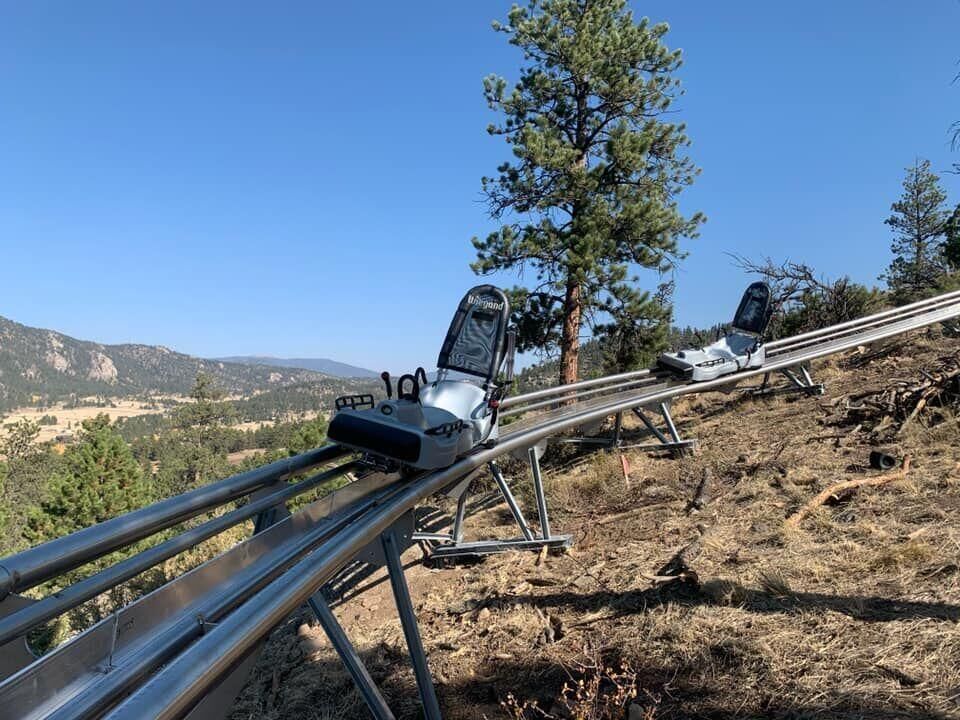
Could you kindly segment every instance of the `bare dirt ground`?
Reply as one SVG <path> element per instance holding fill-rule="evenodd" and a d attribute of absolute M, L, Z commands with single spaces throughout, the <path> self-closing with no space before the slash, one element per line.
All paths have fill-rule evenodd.
<path fill-rule="evenodd" d="M 700 451 L 681 460 L 624 450 L 630 473 L 626 480 L 618 453 L 548 453 L 546 479 L 554 529 L 575 536 L 570 552 L 544 557 L 529 553 L 495 556 L 479 564 L 430 569 L 416 546 L 404 554 L 408 579 L 445 719 L 515 718 L 960 718 L 960 520 L 960 427 L 951 410 L 928 406 L 906 425 L 858 396 L 874 397 L 898 379 L 912 384 L 960 349 L 960 341 L 930 332 L 882 357 L 864 358 L 875 349 L 814 365 L 815 378 L 826 383 L 826 395 L 754 398 L 714 393 L 678 402 L 674 413 L 684 436 L 700 438 Z M 360 718 L 369 716 L 321 630 L 301 611 L 275 630 L 231 719 Z M 389 585 L 379 572 L 341 586 L 348 600 L 335 604 L 336 613 L 399 718 L 421 716 Z M 880 475 L 867 464 L 876 446 L 912 459 L 910 472 L 896 482 L 860 490 L 817 507 L 791 530 L 784 522 L 820 491 L 835 483 Z M 467 527 L 474 537 L 515 534 L 503 504 L 471 515 Z M 510 469 L 530 520 L 535 516 L 522 466 Z M 691 502 L 703 480 L 705 489 L 696 508 Z"/>
<path fill-rule="evenodd" d="M 83 420 L 95 417 L 99 414 L 107 414 L 113 422 L 117 419 L 164 412 L 165 408 L 159 405 L 153 408 L 141 400 L 114 398 L 109 400 L 114 406 L 98 407 L 94 402 L 78 407 L 65 408 L 63 404 L 58 404 L 42 409 L 26 407 L 13 410 L 3 419 L 2 424 L 7 424 L 23 419 L 38 421 L 45 416 L 54 416 L 58 422 L 52 425 L 42 425 L 38 440 L 43 442 L 55 439 L 57 436 L 74 432 L 81 424 Z"/>

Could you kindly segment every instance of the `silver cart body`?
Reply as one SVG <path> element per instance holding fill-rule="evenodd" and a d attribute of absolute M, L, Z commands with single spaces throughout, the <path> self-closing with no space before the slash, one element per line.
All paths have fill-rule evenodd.
<path fill-rule="evenodd" d="M 764 282 L 755 282 L 747 288 L 738 307 L 729 333 L 710 345 L 699 349 L 686 349 L 673 353 L 664 353 L 658 359 L 658 365 L 697 382 L 709 380 L 744 369 L 762 367 L 765 361 L 765 349 L 762 340 L 771 316 L 771 300 L 769 287 Z"/>
<path fill-rule="evenodd" d="M 331 441 L 413 468 L 434 469 L 448 466 L 481 443 L 495 442 L 498 436 L 498 409 L 504 388 L 497 384 L 497 377 L 506 359 L 507 365 L 505 385 L 512 380 L 514 335 L 507 332 L 510 308 L 505 293 L 491 285 L 481 285 L 470 290 L 461 301 L 450 325 L 438 358 L 436 379 L 430 383 L 423 368 L 398 379 L 394 398 L 389 373 L 382 373 L 388 398 L 374 405 L 371 395 L 338 397 L 337 410 L 327 431 Z"/>

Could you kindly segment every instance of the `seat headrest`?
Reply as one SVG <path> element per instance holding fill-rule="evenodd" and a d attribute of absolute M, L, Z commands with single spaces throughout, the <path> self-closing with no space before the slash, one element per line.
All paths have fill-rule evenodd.
<path fill-rule="evenodd" d="M 450 325 L 439 355 L 437 368 L 462 372 L 483 378 L 488 382 L 492 381 L 499 371 L 504 357 L 506 332 L 510 313 L 509 302 L 503 291 L 493 285 L 481 285 L 471 289 L 460 302 Z"/>

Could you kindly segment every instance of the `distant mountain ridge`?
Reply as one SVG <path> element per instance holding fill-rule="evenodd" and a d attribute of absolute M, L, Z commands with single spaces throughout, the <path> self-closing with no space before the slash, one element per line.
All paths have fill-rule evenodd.
<path fill-rule="evenodd" d="M 246 396 L 290 385 L 310 383 L 316 385 L 315 391 L 330 397 L 352 390 L 355 382 L 306 369 L 261 364 L 246 364 L 198 358 L 158 346 L 135 344 L 109 345 L 76 339 L 55 331 L 30 327 L 0 316 L 0 412 L 38 402 L 49 404 L 76 396 L 102 395 L 116 397 L 149 394 L 185 394 L 190 390 L 199 371 L 209 373 L 227 393 Z"/>
<path fill-rule="evenodd" d="M 229 356 L 215 359 L 224 362 L 240 363 L 256 365 L 268 365 L 276 367 L 294 368 L 314 371 L 341 378 L 378 378 L 380 373 L 364 368 L 354 366 L 327 358 L 279 358 L 271 356 Z"/>

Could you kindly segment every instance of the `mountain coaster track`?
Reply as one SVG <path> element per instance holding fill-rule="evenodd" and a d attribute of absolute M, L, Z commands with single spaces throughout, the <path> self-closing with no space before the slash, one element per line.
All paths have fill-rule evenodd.
<path fill-rule="evenodd" d="M 538 462 L 544 441 L 579 428 L 597 427 L 606 418 L 616 417 L 613 442 L 618 442 L 622 413 L 635 412 L 664 448 L 681 449 L 689 442 L 680 439 L 669 412 L 670 400 L 683 395 L 730 388 L 750 378 L 765 378 L 753 391 L 767 391 L 770 375 L 781 372 L 796 391 L 817 392 L 806 366 L 810 361 L 960 316 L 960 291 L 766 344 L 765 366 L 694 384 L 657 369 L 623 373 L 509 397 L 500 404 L 503 417 L 522 416 L 502 427 L 498 444 L 480 448 L 446 468 L 402 478 L 397 474 L 366 472 L 346 448 L 330 445 L 222 480 L 0 560 L 0 718 L 71 718 L 223 718 L 243 685 L 269 632 L 305 602 L 310 604 L 376 718 L 394 717 L 328 606 L 320 589 L 354 560 L 387 566 L 427 719 L 441 717 L 399 559 L 402 550 L 417 539 L 434 541 L 436 555 L 491 552 L 515 548 L 558 547 L 570 539 L 550 533 Z M 125 607 L 40 658 L 32 657 L 23 639 L 28 631 L 211 537 L 253 517 L 256 535 Z M 523 534 L 514 542 L 462 543 L 463 506 L 472 477 L 488 466 Z M 20 594 L 118 549 L 244 498 L 246 504 L 186 528 L 155 546 L 119 562 L 39 601 Z M 538 506 L 539 535 L 526 522 L 496 462 L 505 454 L 523 455 L 530 460 Z M 457 515 L 450 535 L 415 533 L 412 511 L 417 504 L 441 491 L 458 498 Z M 358 476 L 350 483 L 291 514 L 283 503 L 347 472 Z M 643 411 L 659 410 L 667 427 L 665 435 Z M 291 485 L 286 478 L 309 471 L 316 473 Z"/>

